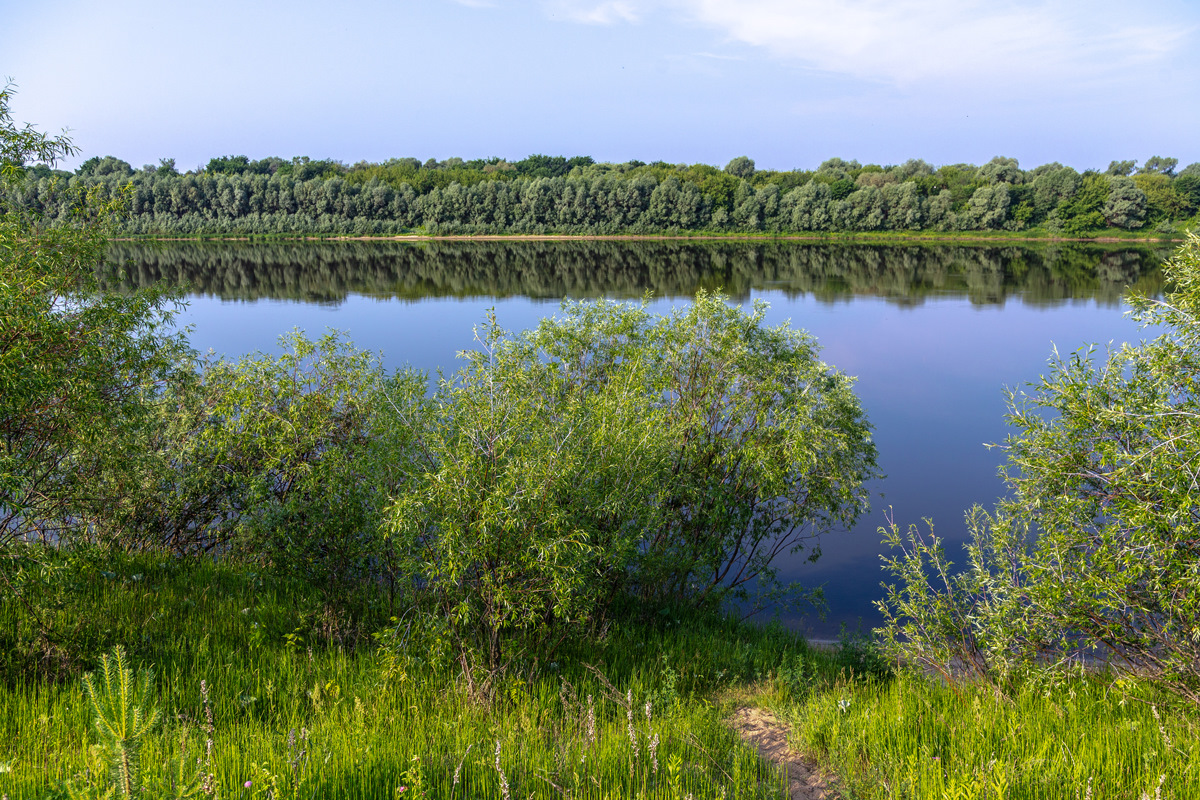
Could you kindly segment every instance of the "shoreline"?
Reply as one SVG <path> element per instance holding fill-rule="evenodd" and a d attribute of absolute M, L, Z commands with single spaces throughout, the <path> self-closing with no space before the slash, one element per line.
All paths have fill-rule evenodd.
<path fill-rule="evenodd" d="M 166 236 L 146 235 L 109 237 L 109 241 L 133 242 L 140 241 L 231 241 L 254 242 L 277 241 L 337 241 L 420 242 L 443 241 L 496 242 L 511 241 L 562 242 L 581 241 L 675 241 L 830 242 L 915 244 L 928 243 L 978 242 L 987 243 L 1044 243 L 1149 244 L 1185 241 L 1186 233 L 1177 236 L 1131 237 L 1108 236 L 1086 237 L 1032 236 L 1011 236 L 933 233 L 929 234 L 879 233 L 795 234 L 551 234 L 408 234 L 383 235 L 303 234 L 230 235 L 208 234 L 189 236 Z"/>

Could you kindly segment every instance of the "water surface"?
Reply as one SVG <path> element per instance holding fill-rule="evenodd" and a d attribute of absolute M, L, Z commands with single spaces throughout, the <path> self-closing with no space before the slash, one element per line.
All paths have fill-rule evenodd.
<path fill-rule="evenodd" d="M 821 638 L 836 634 L 841 623 L 871 627 L 880 619 L 872 603 L 881 595 L 879 528 L 890 512 L 902 526 L 929 517 L 954 548 L 966 537 L 962 513 L 974 503 L 991 504 L 1005 489 L 995 474 L 1004 454 L 985 445 L 1005 438 L 1003 386 L 1020 387 L 1044 373 L 1054 345 L 1063 354 L 1087 344 L 1136 340 L 1143 334 L 1123 314 L 1121 295 L 1130 286 L 1153 295 L 1160 290 L 1162 249 L 1097 246 L 885 246 L 722 241 L 718 242 L 627 242 L 229 243 L 115 244 L 103 280 L 114 289 L 162 282 L 189 287 L 189 306 L 182 316 L 195 347 L 231 356 L 276 349 L 278 335 L 297 326 L 314 336 L 331 327 L 347 332 L 358 346 L 381 352 L 388 367 L 410 364 L 430 372 L 455 370 L 457 352 L 472 346 L 472 328 L 493 307 L 502 326 L 515 330 L 533 327 L 565 298 L 638 298 L 652 292 L 654 311 L 685 303 L 700 289 L 725 292 L 736 303 L 767 301 L 771 323 L 786 321 L 817 336 L 827 362 L 858 378 L 857 390 L 874 428 L 884 478 L 873 485 L 873 508 L 853 530 L 824 536 L 816 564 L 798 556 L 784 563 L 784 577 L 824 587 L 829 609 L 826 618 L 783 612 L 784 621 Z"/>

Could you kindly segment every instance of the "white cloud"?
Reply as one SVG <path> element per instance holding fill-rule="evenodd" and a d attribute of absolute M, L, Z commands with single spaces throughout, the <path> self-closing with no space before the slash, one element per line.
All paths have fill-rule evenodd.
<path fill-rule="evenodd" d="M 635 23 L 642 18 L 638 7 L 648 5 L 643 2 L 631 2 L 627 0 L 604 0 L 600 2 L 585 0 L 556 0 L 548 5 L 556 16 L 560 15 L 570 21 L 588 24 L 610 25 L 618 22 Z"/>
<path fill-rule="evenodd" d="M 818 70 L 901 85 L 930 80 L 960 84 L 976 81 L 1003 82 L 1096 79 L 1165 55 L 1178 48 L 1191 31 L 1153 20 L 1155 0 L 1147 0 L 1135 12 L 1118 0 L 633 0 L 595 3 L 584 0 L 561 0 L 557 7 L 570 9 L 569 19 L 602 24 L 639 21 L 657 9 L 676 13 L 699 25 L 719 30 L 730 40 L 765 49 L 772 54 Z"/>

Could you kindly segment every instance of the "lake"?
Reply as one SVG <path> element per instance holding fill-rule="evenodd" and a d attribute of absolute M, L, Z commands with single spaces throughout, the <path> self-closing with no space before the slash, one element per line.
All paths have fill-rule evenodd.
<path fill-rule="evenodd" d="M 430 372 L 455 370 L 457 352 L 472 347 L 472 328 L 493 307 L 503 328 L 526 329 L 556 311 L 561 300 L 600 297 L 638 299 L 651 292 L 653 311 L 687 303 L 698 289 L 722 291 L 735 303 L 767 301 L 771 323 L 786 321 L 817 336 L 826 362 L 858 378 L 857 389 L 874 429 L 883 479 L 873 485 L 873 508 L 853 530 L 825 535 L 816 564 L 799 557 L 783 564 L 783 577 L 825 587 L 828 615 L 779 613 L 786 623 L 820 639 L 836 635 L 841 625 L 872 627 L 880 618 L 873 604 L 881 595 L 880 536 L 889 509 L 901 526 L 930 518 L 956 561 L 965 530 L 962 513 L 975 503 L 989 505 L 1005 491 L 996 473 L 1004 454 L 987 446 L 1006 437 L 1004 386 L 1019 388 L 1043 375 L 1055 346 L 1063 355 L 1090 343 L 1135 341 L 1145 335 L 1123 315 L 1122 294 L 1128 286 L 1153 295 L 1161 290 L 1159 266 L 1171 248 L 1122 245 L 1044 244 L 882 245 L 723 240 L 715 241 L 294 242 L 257 244 L 233 242 L 113 243 L 102 284 L 122 290 L 155 283 L 190 287 L 181 323 L 190 326 L 193 346 L 233 357 L 256 351 L 275 351 L 277 336 L 295 327 L 316 335 L 331 327 L 346 332 L 358 347 L 380 352 L 388 368 L 408 364 Z"/>

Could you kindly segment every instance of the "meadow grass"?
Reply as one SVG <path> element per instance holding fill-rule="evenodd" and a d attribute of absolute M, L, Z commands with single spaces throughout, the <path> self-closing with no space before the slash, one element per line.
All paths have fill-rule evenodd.
<path fill-rule="evenodd" d="M 835 681 L 812 692 L 784 693 L 762 698 L 792 725 L 793 745 L 817 758 L 838 773 L 849 796 L 865 800 L 911 798 L 946 800 L 1141 800 L 1183 800 L 1200 797 L 1200 716 L 1193 708 L 1138 683 L 1096 674 L 1080 674 L 1051 682 L 1030 681 L 1004 691 L 979 681 L 951 686 L 906 672 L 888 683 Z"/>
<path fill-rule="evenodd" d="M 77 567 L 67 601 L 57 613 L 77 621 L 74 639 L 82 669 L 94 667 L 99 655 L 115 643 L 125 645 L 134 664 L 155 668 L 158 699 L 168 721 L 147 742 L 142 760 L 149 782 L 164 780 L 172 759 L 190 762 L 203 755 L 205 710 L 200 683 L 208 690 L 215 731 L 209 767 L 221 797 L 330 797 L 579 797 L 782 797 L 784 780 L 723 724 L 729 709 L 718 697 L 730 687 L 767 677 L 791 654 L 805 651 L 803 641 L 779 629 L 757 630 L 726 620 L 679 621 L 663 615 L 650 624 L 614 625 L 600 643 L 563 652 L 559 663 L 516 662 L 483 699 L 451 668 L 435 668 L 418 654 L 364 639 L 348 640 L 321 614 L 314 598 L 232 565 L 113 555 L 102 569 Z M 99 768 L 91 759 L 91 715 L 78 678 L 52 680 L 24 669 L 11 652 L 0 697 L 0 791 L 12 799 L 54 795 L 55 785 Z M 0 612 L 0 630 L 17 630 L 28 623 L 10 602 Z"/>
<path fill-rule="evenodd" d="M 45 654 L 22 649 L 32 621 L 10 596 L 0 600 L 0 794 L 12 799 L 62 796 L 63 781 L 103 772 L 93 747 L 97 739 L 79 676 L 116 643 L 125 646 L 134 665 L 154 667 L 157 698 L 166 720 L 144 745 L 144 775 L 151 786 L 167 782 L 171 764 L 202 765 L 224 798 L 786 798 L 784 774 L 761 760 L 724 723 L 737 704 L 765 705 L 792 726 L 791 742 L 837 774 L 845 798 L 936 800 L 1156 800 L 1200 797 L 1200 717 L 1196 710 L 1135 682 L 1091 673 L 999 689 L 983 684 L 946 685 L 904 672 L 893 679 L 867 645 L 851 640 L 836 650 L 814 648 L 778 626 L 664 612 L 611 625 L 603 637 L 560 649 L 552 661 L 518 660 L 484 692 L 465 681 L 460 669 L 433 663 L 419 647 L 406 645 L 382 596 L 360 609 L 356 623 L 326 610 L 316 594 L 231 563 L 176 560 L 166 556 L 98 554 L 64 560 L 50 579 L 63 591 L 44 622 L 66 633 L 71 651 L 56 674 L 30 666 Z M 215 728 L 211 753 L 204 756 L 209 711 Z"/>

